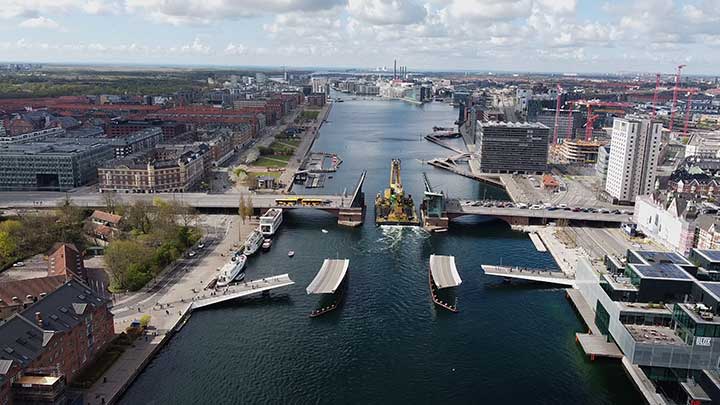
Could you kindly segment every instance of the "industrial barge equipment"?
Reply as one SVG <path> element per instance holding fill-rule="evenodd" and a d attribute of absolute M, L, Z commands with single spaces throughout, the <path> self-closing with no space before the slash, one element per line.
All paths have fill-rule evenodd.
<path fill-rule="evenodd" d="M 378 193 L 375 200 L 375 219 L 377 225 L 419 225 L 420 223 L 413 200 L 411 195 L 406 195 L 403 189 L 401 178 L 401 162 L 398 158 L 391 161 L 391 170 L 389 187 L 382 194 Z"/>

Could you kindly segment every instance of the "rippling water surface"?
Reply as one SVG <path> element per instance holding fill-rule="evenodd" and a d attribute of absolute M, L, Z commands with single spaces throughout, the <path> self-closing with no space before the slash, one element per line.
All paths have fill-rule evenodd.
<path fill-rule="evenodd" d="M 194 313 L 190 321 L 153 360 L 122 399 L 121 403 L 182 404 L 294 403 L 343 404 L 432 403 L 635 404 L 641 401 L 616 363 L 586 360 L 574 339 L 575 332 L 584 330 L 562 290 L 506 284 L 481 274 L 480 263 L 499 263 L 538 267 L 556 267 L 550 254 L 537 252 L 527 237 L 501 222 L 478 218 L 461 218 L 446 234 L 431 235 L 414 228 L 374 227 L 371 202 L 377 192 L 388 186 L 390 158 L 401 157 L 404 187 L 418 199 L 423 189 L 421 174 L 426 170 L 433 186 L 457 198 L 506 198 L 501 192 L 424 165 L 422 161 L 452 153 L 421 139 L 434 125 L 451 126 L 458 112 L 445 104 L 416 106 L 397 101 L 348 101 L 336 104 L 313 150 L 337 153 L 345 161 L 322 192 L 337 193 L 352 189 L 361 169 L 369 169 L 364 189 L 369 208 L 365 226 L 355 229 L 338 228 L 330 215 L 314 211 L 289 212 L 270 252 L 249 259 L 248 277 L 255 278 L 288 272 L 297 285 L 273 293 L 272 297 L 250 299 Z M 326 258 L 350 258 L 348 288 L 342 308 L 323 317 L 311 319 L 306 316 L 315 308 L 319 298 L 306 295 L 304 290 Z M 431 253 L 455 255 L 463 283 L 456 290 L 460 311 L 457 315 L 439 311 L 431 303 L 427 284 L 428 258 Z M 286 251 L 296 250 L 296 257 L 288 259 Z"/>

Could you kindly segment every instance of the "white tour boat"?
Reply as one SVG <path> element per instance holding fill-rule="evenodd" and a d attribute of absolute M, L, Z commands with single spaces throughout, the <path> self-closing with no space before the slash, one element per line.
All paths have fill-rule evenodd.
<path fill-rule="evenodd" d="M 257 252 L 262 243 L 264 238 L 262 232 L 258 229 L 256 229 L 251 232 L 246 241 L 244 245 L 244 254 L 249 256 Z"/>
<path fill-rule="evenodd" d="M 241 255 L 234 256 L 231 261 L 227 263 L 221 268 L 220 273 L 217 280 L 216 287 L 224 287 L 228 285 L 232 282 L 242 274 L 244 279 L 244 274 L 243 270 L 245 266 L 247 258 L 244 254 L 239 254 Z"/>

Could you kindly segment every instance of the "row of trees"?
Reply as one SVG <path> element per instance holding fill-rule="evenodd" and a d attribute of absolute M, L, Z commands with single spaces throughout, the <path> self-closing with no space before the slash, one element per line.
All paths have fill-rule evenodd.
<path fill-rule="evenodd" d="M 202 232 L 195 226 L 197 216 L 194 210 L 181 203 L 171 202 L 156 198 L 153 202 L 139 201 L 129 205 L 116 205 L 113 212 L 123 216 L 122 234 L 109 243 L 105 251 L 105 261 L 111 277 L 111 290 L 120 291 L 140 289 L 166 266 L 181 257 L 185 251 L 199 241 Z"/>

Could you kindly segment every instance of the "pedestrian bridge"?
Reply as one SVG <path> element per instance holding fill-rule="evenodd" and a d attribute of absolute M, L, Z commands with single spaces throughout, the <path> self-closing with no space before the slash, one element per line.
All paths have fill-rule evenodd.
<path fill-rule="evenodd" d="M 276 276 L 252 281 L 245 283 L 240 283 L 232 285 L 224 289 L 218 290 L 212 295 L 204 295 L 203 298 L 195 299 L 191 305 L 191 309 L 197 309 L 240 298 L 255 294 L 264 292 L 294 284 L 294 281 L 290 279 L 288 273 Z"/>
<path fill-rule="evenodd" d="M 488 265 L 480 265 L 486 275 L 502 277 L 508 279 L 516 279 L 560 285 L 571 287 L 575 287 L 575 279 L 567 276 L 562 271 L 552 271 L 537 269 L 519 267 Z"/>

